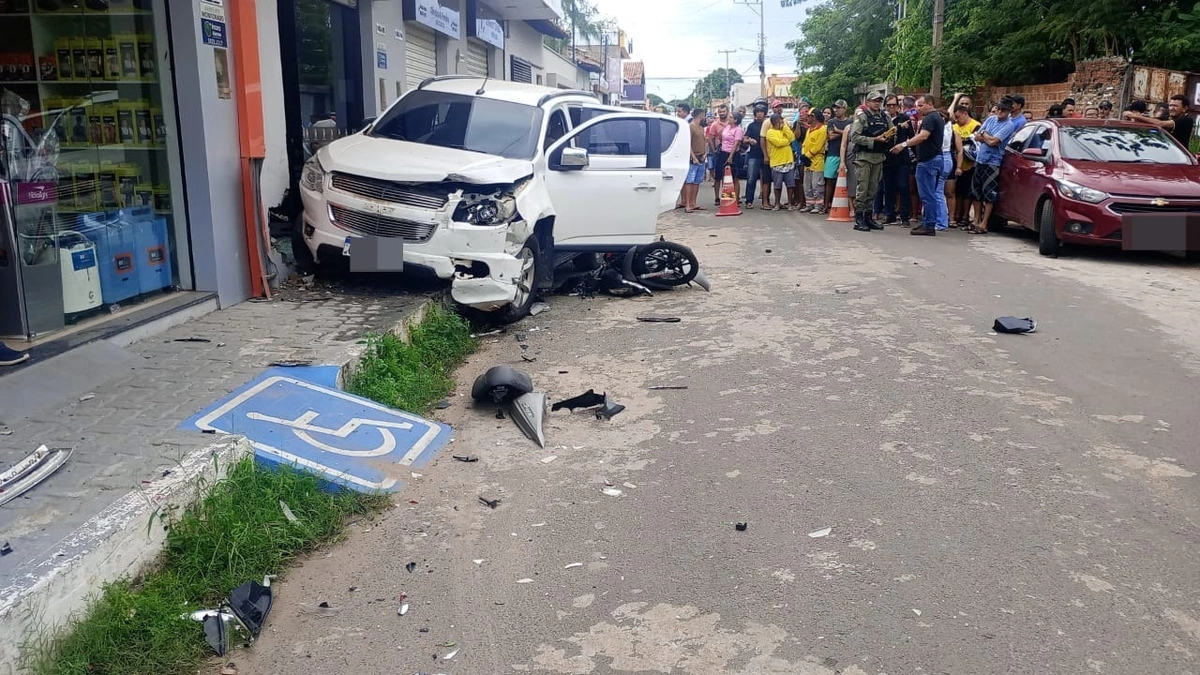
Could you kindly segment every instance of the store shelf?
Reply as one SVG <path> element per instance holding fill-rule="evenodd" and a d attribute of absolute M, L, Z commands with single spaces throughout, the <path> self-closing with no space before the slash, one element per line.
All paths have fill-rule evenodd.
<path fill-rule="evenodd" d="M 79 85 L 90 86 L 100 88 L 104 85 L 158 85 L 158 80 L 68 80 L 48 80 L 38 79 L 36 80 L 0 80 L 0 85 Z"/>
<path fill-rule="evenodd" d="M 72 145 L 60 144 L 60 151 L 123 151 L 144 151 L 149 152 L 166 150 L 166 145 L 160 145 L 148 146 L 127 144 L 83 145 Z"/>

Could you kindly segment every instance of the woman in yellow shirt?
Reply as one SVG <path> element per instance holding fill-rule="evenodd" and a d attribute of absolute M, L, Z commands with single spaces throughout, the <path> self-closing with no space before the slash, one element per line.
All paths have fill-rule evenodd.
<path fill-rule="evenodd" d="M 772 210 L 777 211 L 782 209 L 782 196 L 784 187 L 790 188 L 794 187 L 796 180 L 796 170 L 795 155 L 791 145 L 795 139 L 795 135 L 790 127 L 784 125 L 782 117 L 779 113 L 774 113 L 770 119 L 771 125 L 765 135 L 768 147 L 768 154 L 775 197 L 775 205 Z M 795 203 L 791 203 L 788 208 L 792 211 L 796 209 Z"/>
<path fill-rule="evenodd" d="M 972 183 L 975 162 L 967 157 L 967 148 L 973 146 L 973 135 L 982 124 L 970 116 L 970 109 L 964 105 L 958 105 L 952 111 L 954 122 L 953 131 L 961 137 L 964 144 L 964 156 L 959 175 L 951 177 L 956 179 L 952 188 L 948 181 L 947 188 L 949 203 L 949 210 L 954 224 L 963 229 L 971 229 L 971 206 L 970 187 Z"/>
<path fill-rule="evenodd" d="M 802 154 L 810 161 L 805 168 L 803 185 L 806 198 L 810 206 L 801 210 L 816 214 L 825 213 L 824 196 L 825 185 L 824 170 L 826 157 L 827 133 L 824 116 L 820 110 L 813 110 L 808 116 L 808 130 L 802 148 Z"/>

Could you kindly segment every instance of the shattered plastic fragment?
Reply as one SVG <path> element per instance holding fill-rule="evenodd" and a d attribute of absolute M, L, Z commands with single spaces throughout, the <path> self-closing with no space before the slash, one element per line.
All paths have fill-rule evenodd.
<path fill-rule="evenodd" d="M 537 302 L 530 306 L 530 315 L 535 316 L 548 310 L 549 306 L 543 302 Z"/>
<path fill-rule="evenodd" d="M 289 522 L 294 523 L 298 522 L 298 519 L 287 504 L 280 499 L 279 504 L 283 513 L 285 517 Z"/>
<path fill-rule="evenodd" d="M 408 564 L 407 562 L 405 569 L 410 573 L 411 573 L 416 569 L 417 565 L 417 563 L 413 562 L 409 562 Z"/>
<path fill-rule="evenodd" d="M 811 538 L 821 538 L 827 536 L 831 533 L 831 528 L 826 528 L 822 529 L 811 532 L 807 535 Z"/>
<path fill-rule="evenodd" d="M 623 493 L 620 489 L 612 488 L 607 488 L 603 490 L 602 489 L 602 493 L 608 496 L 617 497 L 622 495 Z"/>
<path fill-rule="evenodd" d="M 530 578 L 524 578 L 519 580 L 515 583 L 522 584 L 532 583 L 534 581 Z"/>
<path fill-rule="evenodd" d="M 650 390 L 686 390 L 690 388 L 687 386 L 673 386 L 662 385 L 658 386 L 653 386 L 647 388 Z"/>
<path fill-rule="evenodd" d="M 575 562 L 577 563 L 572 563 L 565 566 L 564 569 L 570 569 L 584 566 L 582 562 Z"/>
<path fill-rule="evenodd" d="M 915 615 L 919 616 L 923 615 L 922 614 L 921 610 L 914 608 L 912 610 Z"/>
<path fill-rule="evenodd" d="M 580 395 L 554 403 L 551 408 L 552 411 L 557 411 L 561 409 L 566 408 L 572 411 L 578 408 L 589 408 L 604 404 L 606 400 L 606 394 L 596 394 L 593 389 L 589 389 L 588 391 Z"/>
<path fill-rule="evenodd" d="M 83 396 L 78 400 L 81 402 L 85 402 L 91 400 L 95 398 L 95 394 L 91 393 L 90 393 Z"/>
<path fill-rule="evenodd" d="M 637 321 L 651 323 L 680 323 L 682 318 L 676 317 L 668 317 L 646 316 L 644 317 L 637 317 Z"/>
<path fill-rule="evenodd" d="M 442 657 L 443 660 L 451 660 L 459 653 L 460 649 L 455 649 Z"/>
<path fill-rule="evenodd" d="M 9 542 L 5 541 L 1 547 L 0 545 L 0 556 L 5 556 L 13 552 L 13 550 Z"/>
<path fill-rule="evenodd" d="M 452 455 L 452 458 L 458 461 L 468 463 L 477 462 L 479 457 L 471 455 Z"/>
<path fill-rule="evenodd" d="M 486 560 L 484 559 L 476 559 L 472 561 L 475 563 L 473 564 L 480 565 Z"/>
<path fill-rule="evenodd" d="M 531 524 L 531 527 L 536 527 L 534 528 L 543 527 L 547 524 L 545 522 L 541 522 L 539 523 Z"/>
<path fill-rule="evenodd" d="M 481 495 L 478 499 L 482 503 L 490 508 L 495 509 L 501 503 L 499 499 L 490 499 L 486 497 Z"/>
<path fill-rule="evenodd" d="M 541 463 L 546 464 L 547 464 L 551 463 L 557 459 L 557 456 L 552 455 L 547 457 L 546 457 L 541 460 Z"/>
<path fill-rule="evenodd" d="M 537 443 L 541 448 L 545 448 L 545 440 L 543 428 L 543 424 L 547 400 L 545 393 L 541 392 L 532 392 L 523 395 L 514 400 L 511 407 L 511 416 L 513 420 L 526 436 Z"/>
<path fill-rule="evenodd" d="M 735 524 L 735 529 L 738 531 L 746 531 L 748 527 L 748 523 L 744 522 L 739 522 Z"/>
<path fill-rule="evenodd" d="M 410 607 L 408 603 L 405 603 L 399 606 L 398 612 L 398 616 L 402 616 L 406 615 Z"/>
<path fill-rule="evenodd" d="M 604 405 L 600 409 L 596 410 L 596 419 L 610 419 L 625 410 L 625 406 L 620 404 L 609 402 L 606 395 Z"/>

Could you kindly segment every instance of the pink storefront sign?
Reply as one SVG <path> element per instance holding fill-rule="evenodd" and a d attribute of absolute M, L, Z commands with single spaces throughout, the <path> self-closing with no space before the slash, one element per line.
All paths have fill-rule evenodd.
<path fill-rule="evenodd" d="M 17 205 L 44 204 L 51 204 L 57 201 L 57 185 L 53 182 L 22 182 L 16 184 L 17 200 Z"/>

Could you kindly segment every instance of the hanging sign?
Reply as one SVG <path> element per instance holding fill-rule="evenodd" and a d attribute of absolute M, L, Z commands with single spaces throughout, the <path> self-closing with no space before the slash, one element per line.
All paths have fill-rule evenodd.
<path fill-rule="evenodd" d="M 454 39 L 461 39 L 460 16 L 459 12 L 442 6 L 437 0 L 406 0 L 404 4 L 404 20 L 417 22 L 427 26 Z"/>
<path fill-rule="evenodd" d="M 475 36 L 482 41 L 503 50 L 505 47 L 505 37 L 503 29 L 499 21 L 487 19 L 476 19 Z"/>

